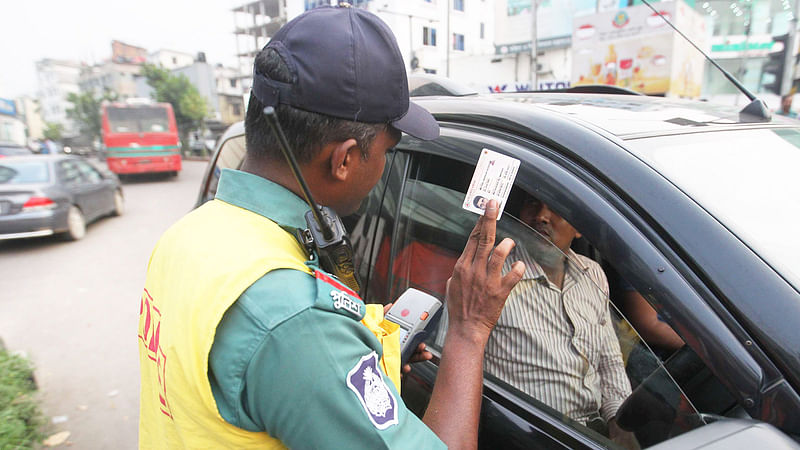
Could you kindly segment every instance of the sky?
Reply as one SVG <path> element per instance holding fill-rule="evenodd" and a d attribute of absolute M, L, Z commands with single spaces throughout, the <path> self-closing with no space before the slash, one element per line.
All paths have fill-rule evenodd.
<path fill-rule="evenodd" d="M 35 96 L 37 86 L 35 61 L 46 58 L 75 60 L 96 64 L 111 57 L 111 40 L 117 40 L 144 48 L 150 52 L 161 49 L 181 51 L 194 55 L 200 51 L 205 51 L 208 63 L 236 67 L 236 39 L 233 33 L 235 19 L 230 9 L 246 2 L 242 0 L 87 0 L 0 0 L 0 98 L 15 98 L 22 95 Z"/>

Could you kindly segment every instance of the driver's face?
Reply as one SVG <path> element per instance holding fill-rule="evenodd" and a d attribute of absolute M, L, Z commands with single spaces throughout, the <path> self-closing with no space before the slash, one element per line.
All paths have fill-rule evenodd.
<path fill-rule="evenodd" d="M 580 233 L 565 220 L 560 216 L 551 210 L 549 206 L 535 198 L 529 197 L 525 202 L 520 213 L 520 219 L 537 231 L 544 235 L 557 247 L 562 251 L 566 252 L 574 239 L 580 237 Z"/>

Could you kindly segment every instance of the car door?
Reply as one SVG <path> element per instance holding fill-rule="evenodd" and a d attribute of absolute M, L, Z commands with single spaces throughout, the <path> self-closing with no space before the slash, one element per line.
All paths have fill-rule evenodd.
<path fill-rule="evenodd" d="M 706 423 L 725 417 L 747 416 L 746 408 L 754 406 L 741 396 L 741 385 L 761 383 L 764 371 L 703 298 L 710 295 L 657 239 L 657 235 L 636 221 L 615 196 L 593 178 L 545 145 L 477 127 L 443 127 L 441 139 L 428 143 L 405 139 L 398 147 L 381 191 L 373 192 L 374 202 L 380 205 L 369 244 L 355 243 L 369 248 L 364 265 L 370 268 L 363 291 L 367 297 L 394 300 L 406 287 L 416 287 L 443 298 L 446 279 L 477 216 L 460 209 L 479 152 L 485 147 L 522 160 L 515 188 L 534 195 L 554 207 L 586 236 L 584 254 L 595 259 L 639 291 L 689 345 L 663 359 L 650 351 L 613 301 L 608 302 L 614 317 L 621 351 L 626 351 L 626 365 L 631 365 L 631 350 L 644 348 L 644 361 L 631 369 L 650 368 L 629 378 L 636 384 L 625 413 L 629 427 L 649 446 Z M 536 445 L 595 448 L 614 445 L 604 437 L 562 416 L 558 411 L 487 372 L 484 387 L 480 442 L 482 447 L 525 448 Z M 437 369 L 437 359 L 418 365 L 403 383 L 403 399 L 418 415 L 424 412 Z M 438 348 L 435 336 L 428 344 L 438 357 Z M 531 235 L 511 234 L 523 242 Z M 729 373 L 737 373 L 737 381 L 724 376 Z"/>
<path fill-rule="evenodd" d="M 110 180 L 103 177 L 98 170 L 93 167 L 87 162 L 80 160 L 74 160 L 73 162 L 77 167 L 80 172 L 85 184 L 83 188 L 85 190 L 88 204 L 87 208 L 91 211 L 91 216 L 87 216 L 87 220 L 93 220 L 114 210 L 114 196 L 115 184 Z"/>
<path fill-rule="evenodd" d="M 97 195 L 96 190 L 84 177 L 75 159 L 65 159 L 57 162 L 57 169 L 59 180 L 67 192 L 70 194 L 72 203 L 79 208 L 88 222 L 96 213 L 96 207 L 94 199 Z"/>

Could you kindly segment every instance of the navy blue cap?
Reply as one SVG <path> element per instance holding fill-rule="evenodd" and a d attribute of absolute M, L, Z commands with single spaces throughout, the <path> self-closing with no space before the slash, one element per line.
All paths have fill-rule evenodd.
<path fill-rule="evenodd" d="M 367 123 L 387 123 L 399 130 L 424 140 L 435 139 L 439 134 L 438 124 L 427 110 L 409 101 L 408 83 L 404 65 L 395 37 L 387 25 L 375 15 L 365 10 L 349 7 L 321 7 L 307 11 L 289 22 L 277 31 L 265 48 L 272 48 L 282 56 L 292 75 L 292 83 L 285 83 L 270 79 L 268 75 L 254 70 L 253 94 L 265 106 L 289 105 L 299 109 L 343 119 Z"/>

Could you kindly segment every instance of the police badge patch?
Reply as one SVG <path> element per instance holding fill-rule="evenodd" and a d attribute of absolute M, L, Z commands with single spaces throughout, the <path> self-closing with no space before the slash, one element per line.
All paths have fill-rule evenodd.
<path fill-rule="evenodd" d="M 398 423 L 397 412 L 397 402 L 393 394 L 386 384 L 378 365 L 379 359 L 375 351 L 365 356 L 364 355 L 347 375 L 347 385 L 357 396 L 370 420 L 376 428 L 382 430 Z"/>

